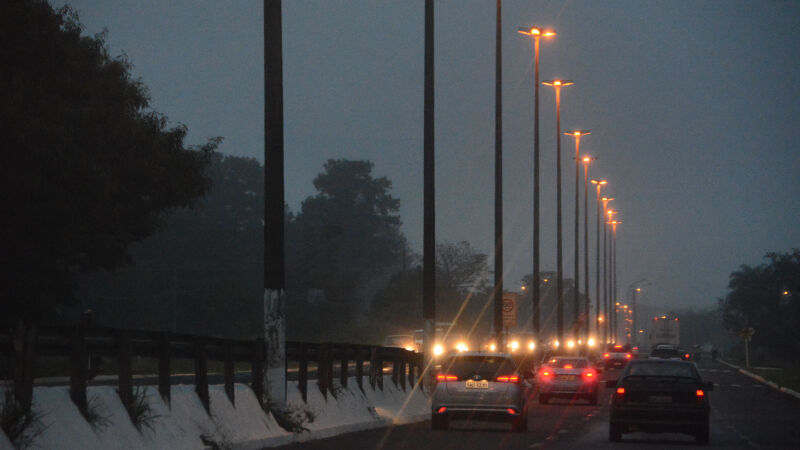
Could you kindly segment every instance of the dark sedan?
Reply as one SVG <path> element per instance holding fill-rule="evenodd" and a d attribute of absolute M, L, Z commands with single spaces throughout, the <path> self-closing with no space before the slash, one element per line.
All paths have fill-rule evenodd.
<path fill-rule="evenodd" d="M 673 359 L 651 359 L 631 361 L 617 381 L 607 381 L 608 387 L 615 387 L 612 395 L 609 434 L 610 441 L 619 441 L 623 433 L 641 431 L 650 433 L 670 431 L 692 434 L 698 443 L 704 444 L 709 442 L 709 413 L 710 409 L 708 391 L 713 390 L 713 383 L 704 383 L 694 363 Z"/>

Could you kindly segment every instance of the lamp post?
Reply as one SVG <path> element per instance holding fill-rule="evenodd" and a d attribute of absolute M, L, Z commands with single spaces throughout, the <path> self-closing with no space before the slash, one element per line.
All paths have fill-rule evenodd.
<path fill-rule="evenodd" d="M 540 304 L 541 300 L 539 254 L 540 242 L 539 209 L 540 169 L 539 110 L 539 43 L 541 37 L 551 37 L 557 34 L 553 31 L 534 26 L 529 28 L 520 28 L 518 32 L 533 38 L 534 44 L 535 73 L 534 88 L 535 92 L 534 99 L 534 199 L 533 226 L 533 282 L 532 303 L 533 313 L 532 317 L 534 334 L 537 342 L 540 342 Z"/>
<path fill-rule="evenodd" d="M 574 324 L 577 326 L 579 314 L 580 271 L 579 254 L 579 215 L 580 210 L 579 205 L 579 169 L 580 165 L 579 152 L 580 138 L 591 133 L 587 130 L 574 130 L 572 131 L 566 131 L 564 134 L 575 138 L 575 207 L 574 233 L 574 278 L 575 282 L 574 293 Z"/>
<path fill-rule="evenodd" d="M 607 252 L 607 243 L 608 227 L 606 223 L 607 208 L 608 202 L 614 200 L 614 198 L 606 197 L 601 198 L 603 208 L 602 213 L 604 222 L 603 229 L 603 306 L 605 318 L 605 326 L 603 330 L 604 338 L 608 343 L 609 332 L 610 334 L 611 321 L 609 304 L 608 283 L 608 274 L 609 270 Z"/>
<path fill-rule="evenodd" d="M 588 340 L 590 332 L 590 307 L 589 284 L 588 242 L 588 167 L 591 161 L 598 159 L 587 156 L 582 159 L 584 166 L 584 274 L 585 296 L 584 310 L 585 332 L 585 338 Z"/>
<path fill-rule="evenodd" d="M 610 220 L 610 224 L 612 225 L 611 252 L 612 267 L 611 274 L 611 280 L 612 292 L 615 303 L 616 301 L 616 267 L 617 263 L 616 252 L 616 237 L 617 225 L 621 224 L 621 221 L 614 220 Z M 614 338 L 615 342 L 618 331 L 618 326 L 616 314 L 615 313 L 613 329 Z M 611 213 L 615 213 L 617 211 L 610 211 Z M 609 213 L 609 217 L 613 216 Z"/>
<path fill-rule="evenodd" d="M 608 319 L 609 337 L 615 343 L 616 333 L 615 331 L 616 321 L 615 305 L 616 299 L 613 293 L 613 243 L 611 233 L 611 221 L 616 211 L 609 209 L 605 211 L 608 228 L 608 252 L 606 264 L 608 268 L 607 275 L 607 294 L 609 313 Z"/>
<path fill-rule="evenodd" d="M 563 266 L 562 243 L 562 213 L 561 190 L 561 158 L 560 137 L 561 133 L 560 128 L 560 89 L 564 86 L 572 85 L 573 81 L 563 80 L 550 80 L 542 82 L 543 85 L 551 86 L 555 89 L 557 122 L 556 133 L 557 155 L 557 260 L 557 333 L 559 342 L 563 342 Z"/>
<path fill-rule="evenodd" d="M 601 331 L 600 329 L 601 323 L 600 318 L 601 316 L 600 297 L 600 233 L 601 211 L 601 202 L 600 198 L 601 188 L 607 184 L 607 180 L 601 180 L 591 179 L 592 184 L 596 185 L 597 197 L 596 205 L 597 213 L 596 238 L 596 322 L 596 334 L 595 338 L 599 339 Z"/>

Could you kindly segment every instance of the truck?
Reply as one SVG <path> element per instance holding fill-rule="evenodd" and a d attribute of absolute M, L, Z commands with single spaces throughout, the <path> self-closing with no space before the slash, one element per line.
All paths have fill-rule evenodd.
<path fill-rule="evenodd" d="M 661 315 L 653 318 L 649 332 L 648 341 L 651 349 L 658 345 L 672 345 L 676 350 L 679 346 L 679 338 L 680 334 L 679 329 L 679 321 L 678 317 L 665 315 Z"/>

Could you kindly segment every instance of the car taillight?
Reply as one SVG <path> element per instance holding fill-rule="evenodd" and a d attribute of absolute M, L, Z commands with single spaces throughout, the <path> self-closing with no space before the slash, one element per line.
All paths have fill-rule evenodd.
<path fill-rule="evenodd" d="M 609 353 L 604 353 L 603 357 L 606 359 L 608 359 L 610 357 Z"/>
<path fill-rule="evenodd" d="M 684 355 L 684 359 L 688 360 L 689 358 L 690 360 L 690 355 L 691 354 L 687 353 Z"/>
<path fill-rule="evenodd" d="M 497 382 L 503 382 L 518 383 L 519 381 L 519 376 L 515 375 L 506 375 L 504 376 L 498 376 L 496 379 Z"/>
<path fill-rule="evenodd" d="M 596 378 L 595 373 L 593 370 L 586 370 L 583 374 L 584 378 L 585 378 L 588 380 L 593 380 Z"/>
<path fill-rule="evenodd" d="M 616 390 L 616 395 L 618 398 L 622 398 L 624 396 L 625 392 L 625 388 L 623 387 L 618 387 Z"/>
<path fill-rule="evenodd" d="M 444 374 L 437 374 L 437 378 L 436 376 L 437 381 L 458 381 L 458 377 L 454 375 Z"/>
<path fill-rule="evenodd" d="M 705 396 L 705 392 L 703 390 L 699 389 L 697 390 L 696 391 L 696 397 L 699 398 L 703 398 Z"/>
<path fill-rule="evenodd" d="M 545 370 L 541 372 L 541 376 L 544 378 L 548 378 L 548 377 L 552 376 L 552 372 L 548 371 L 549 370 Z"/>
<path fill-rule="evenodd" d="M 630 359 L 632 358 L 632 354 L 628 353 L 626 355 L 626 359 Z"/>
<path fill-rule="evenodd" d="M 513 409 L 509 408 L 508 407 L 507 411 L 510 415 L 514 415 L 518 413 Z"/>
<path fill-rule="evenodd" d="M 572 369 L 573 367 L 572 365 L 568 364 L 564 366 L 564 369 Z"/>
<path fill-rule="evenodd" d="M 447 408 L 443 406 L 444 407 L 440 407 L 437 411 L 439 413 L 443 413 L 445 412 Z"/>

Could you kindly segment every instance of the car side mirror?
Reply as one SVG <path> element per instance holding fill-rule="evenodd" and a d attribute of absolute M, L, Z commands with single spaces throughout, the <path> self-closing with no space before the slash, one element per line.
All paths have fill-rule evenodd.
<path fill-rule="evenodd" d="M 714 389 L 714 383 L 711 381 L 709 381 L 705 383 L 705 387 L 707 391 L 713 391 Z"/>
<path fill-rule="evenodd" d="M 607 380 L 606 383 L 606 387 L 611 388 L 615 387 L 617 383 L 617 380 Z"/>

